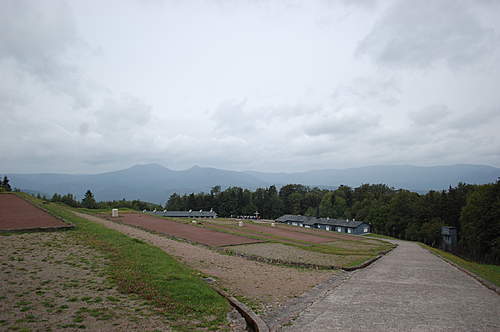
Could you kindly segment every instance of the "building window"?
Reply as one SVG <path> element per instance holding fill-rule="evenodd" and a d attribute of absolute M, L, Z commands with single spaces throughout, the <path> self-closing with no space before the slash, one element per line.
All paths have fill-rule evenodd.
<path fill-rule="evenodd" d="M 365 227 L 363 231 L 365 233 L 369 232 L 368 231 L 368 227 Z"/>
<path fill-rule="evenodd" d="M 351 228 L 348 228 L 347 231 L 347 233 L 351 233 L 352 232 Z"/>
<path fill-rule="evenodd" d="M 337 227 L 337 232 L 341 232 L 342 231 L 341 227 Z"/>
<path fill-rule="evenodd" d="M 326 230 L 329 231 L 330 231 L 330 226 L 326 226 Z"/>

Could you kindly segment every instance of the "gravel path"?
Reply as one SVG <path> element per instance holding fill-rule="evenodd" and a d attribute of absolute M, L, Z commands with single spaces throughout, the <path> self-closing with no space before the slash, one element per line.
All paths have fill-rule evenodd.
<path fill-rule="evenodd" d="M 354 272 L 350 278 L 323 298 L 315 302 L 296 319 L 293 325 L 282 329 L 286 331 L 500 331 L 500 296 L 483 286 L 473 278 L 440 259 L 414 243 L 402 241 L 393 241 L 399 244 L 397 248 L 374 264 L 364 269 Z"/>
<path fill-rule="evenodd" d="M 207 248 L 169 239 L 163 236 L 151 233 L 126 225 L 117 223 L 101 218 L 79 213 L 74 213 L 79 216 L 98 223 L 121 232 L 129 236 L 143 240 L 160 248 L 189 266 L 208 275 L 215 277 L 218 285 L 222 288 L 228 289 L 230 293 L 243 296 L 256 302 L 264 302 L 264 306 L 256 311 L 266 312 L 278 307 L 289 299 L 300 295 L 314 286 L 333 277 L 338 272 L 330 270 L 306 270 L 272 265 L 249 260 L 236 256 L 231 256 L 220 254 Z"/>

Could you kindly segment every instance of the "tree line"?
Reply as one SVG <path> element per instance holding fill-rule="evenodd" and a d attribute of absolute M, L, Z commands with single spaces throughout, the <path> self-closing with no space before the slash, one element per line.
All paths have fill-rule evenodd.
<path fill-rule="evenodd" d="M 10 180 L 6 177 L 8 176 L 4 176 L 2 180 L 0 182 L 0 192 L 11 192 L 12 190 L 11 186 L 10 185 Z"/>
<path fill-rule="evenodd" d="M 53 202 L 59 202 L 75 208 L 100 209 L 123 208 L 127 208 L 140 211 L 147 210 L 162 209 L 161 205 L 156 204 L 139 200 L 129 200 L 121 199 L 123 200 L 103 201 L 96 201 L 93 194 L 89 189 L 85 194 L 83 199 L 80 201 L 72 194 L 68 194 L 62 195 L 55 192 L 50 199 L 46 197 L 39 194 L 36 195 L 37 198 Z"/>
<path fill-rule="evenodd" d="M 365 184 L 355 188 L 341 186 L 334 190 L 323 189 L 296 184 L 289 184 L 278 189 L 274 186 L 259 188 L 254 191 L 237 187 L 230 187 L 224 190 L 219 186 L 213 187 L 209 193 L 172 194 L 166 203 L 167 210 L 208 210 L 213 209 L 222 217 L 245 215 L 252 215 L 257 211 L 262 218 L 274 219 L 284 214 L 298 214 L 311 216 L 362 220 L 371 224 L 373 232 L 403 239 L 420 241 L 435 247 L 440 246 L 441 236 L 441 226 L 456 226 L 459 238 L 459 244 L 455 250 L 457 254 L 477 261 L 500 264 L 500 180 L 495 183 L 483 185 L 469 185 L 461 183 L 444 191 L 430 191 L 423 195 L 403 189 L 396 190 L 383 184 Z"/>

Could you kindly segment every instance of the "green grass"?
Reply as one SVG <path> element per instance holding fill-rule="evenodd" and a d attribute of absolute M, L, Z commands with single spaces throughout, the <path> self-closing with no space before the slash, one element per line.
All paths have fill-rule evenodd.
<path fill-rule="evenodd" d="M 103 253 L 110 262 L 107 272 L 108 276 L 114 281 L 121 292 L 137 294 L 146 300 L 154 304 L 170 322 L 174 330 L 191 331 L 201 327 L 211 329 L 224 329 L 227 325 L 226 315 L 229 310 L 229 303 L 200 279 L 197 272 L 181 264 L 160 249 L 140 241 L 135 241 L 131 238 L 113 230 L 74 215 L 69 208 L 61 204 L 49 203 L 42 206 L 52 214 L 54 214 L 75 225 L 75 229 L 67 232 L 80 243 L 97 249 Z M 23 194 L 37 205 L 40 201 Z"/>
<path fill-rule="evenodd" d="M 384 239 L 397 240 L 401 240 L 390 236 L 380 234 L 370 233 L 363 236 L 367 237 L 376 238 Z"/>
<path fill-rule="evenodd" d="M 93 214 L 100 214 L 105 213 L 110 215 L 111 217 L 112 208 L 94 209 L 80 208 L 76 208 L 75 210 L 82 213 Z M 128 208 L 118 208 L 118 212 L 127 213 L 139 213 L 139 211 Z"/>
<path fill-rule="evenodd" d="M 327 254 L 349 256 L 371 256 L 370 258 L 374 257 L 384 251 L 394 247 L 393 245 L 387 245 L 376 247 L 372 249 L 366 250 L 360 249 L 358 250 L 337 248 L 331 245 L 325 244 L 314 244 L 309 246 L 296 246 L 302 249 L 322 253 Z"/>
<path fill-rule="evenodd" d="M 262 312 L 262 305 L 255 301 L 246 297 L 237 295 L 238 296 L 234 296 L 237 300 L 244 304 L 251 309 L 254 313 L 259 314 Z"/>
<path fill-rule="evenodd" d="M 422 247 L 442 257 L 475 274 L 491 282 L 497 286 L 500 286 L 500 265 L 494 265 L 482 264 L 474 262 L 469 261 L 445 251 L 431 247 L 421 243 L 417 243 Z"/>

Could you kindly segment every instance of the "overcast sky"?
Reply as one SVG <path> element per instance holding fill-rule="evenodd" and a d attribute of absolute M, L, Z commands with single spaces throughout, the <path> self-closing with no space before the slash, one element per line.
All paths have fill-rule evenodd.
<path fill-rule="evenodd" d="M 45 172 L 92 173 L 129 167 L 134 164 L 155 162 L 173 169 L 183 169 L 196 165 L 238 170 L 292 171 L 388 164 L 437 165 L 467 163 L 500 166 L 500 1 L 491 0 L 365 1 L 232 1 L 122 1 L 38 1 L 2 0 L 0 4 L 0 172 Z"/>

